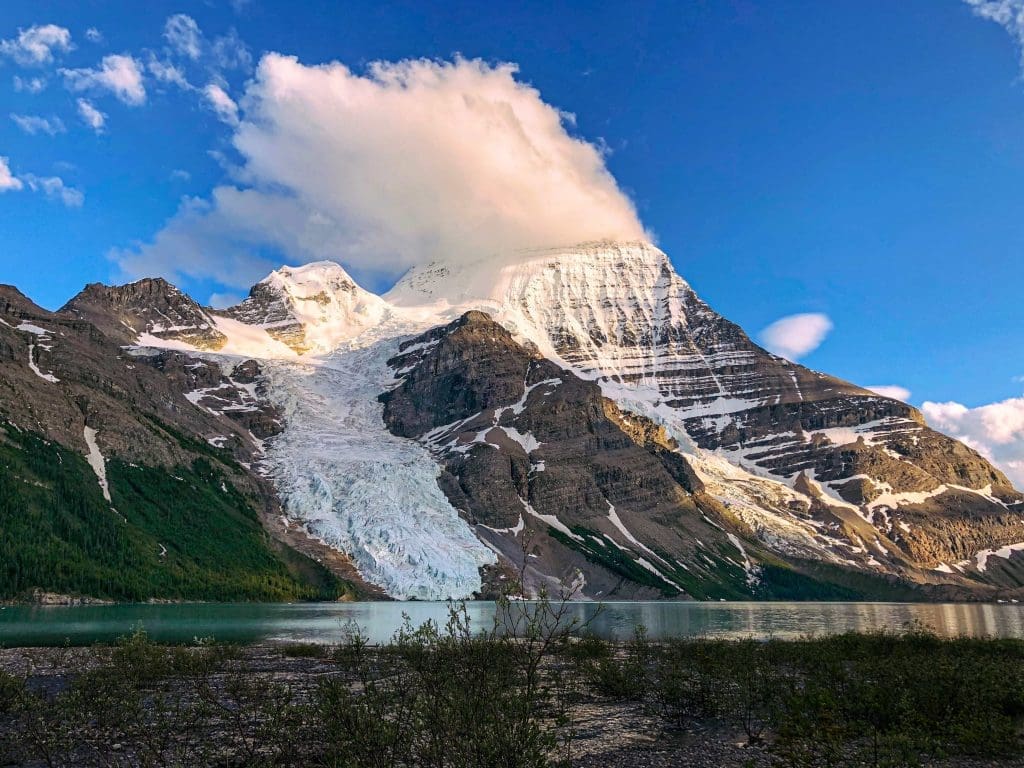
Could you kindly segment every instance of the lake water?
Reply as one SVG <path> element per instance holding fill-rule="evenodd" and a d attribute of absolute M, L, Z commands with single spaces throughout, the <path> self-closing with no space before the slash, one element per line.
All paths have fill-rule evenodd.
<path fill-rule="evenodd" d="M 0 647 L 66 644 L 80 645 L 111 641 L 141 626 L 158 641 L 177 642 L 206 637 L 235 642 L 278 641 L 339 642 L 348 626 L 355 625 L 373 642 L 387 641 L 402 624 L 405 613 L 416 626 L 430 619 L 443 625 L 449 612 L 446 603 L 368 602 L 364 603 L 111 605 L 68 607 L 10 606 L 0 609 Z M 653 639 L 686 636 L 733 638 L 791 638 L 806 635 L 887 629 L 897 631 L 919 624 L 945 637 L 962 635 L 1024 638 L 1024 604 L 979 604 L 663 602 L 573 603 L 569 609 L 578 621 L 590 621 L 589 630 L 608 638 L 628 638 L 641 623 Z M 467 608 L 473 627 L 490 628 L 496 611 L 494 602 L 469 602 Z"/>

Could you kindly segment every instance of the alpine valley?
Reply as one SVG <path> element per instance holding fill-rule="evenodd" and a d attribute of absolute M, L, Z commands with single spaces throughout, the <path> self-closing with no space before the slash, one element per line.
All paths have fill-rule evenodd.
<path fill-rule="evenodd" d="M 223 311 L 203 307 L 161 278 L 115 287 L 91 284 L 55 313 L 44 310 L 10 286 L 0 292 L 0 598 L 57 593 L 104 599 L 253 600 L 490 597 L 521 581 L 526 592 L 569 590 L 578 599 L 736 599 L 1007 600 L 1024 598 L 1024 497 L 975 450 L 931 429 L 913 407 L 771 355 L 700 299 L 659 249 L 649 244 L 603 242 L 414 268 L 382 297 L 365 291 L 331 261 L 281 268 L 253 287 L 244 302 Z"/>

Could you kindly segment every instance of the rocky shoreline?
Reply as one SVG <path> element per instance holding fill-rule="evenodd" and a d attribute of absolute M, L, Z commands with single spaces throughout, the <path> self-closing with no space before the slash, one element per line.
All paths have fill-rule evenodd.
<path fill-rule="evenodd" d="M 1024 765 L 1018 720 L 1016 735 L 990 733 L 959 711 L 958 729 L 980 728 L 976 743 L 944 732 L 942 723 L 887 724 L 881 742 L 885 761 L 871 760 L 867 725 L 859 725 L 840 739 L 823 727 L 794 739 L 793 721 L 772 721 L 772 692 L 759 688 L 765 681 L 782 690 L 792 682 L 778 673 L 793 666 L 826 664 L 847 654 L 861 664 L 853 645 L 872 655 L 887 645 L 892 651 L 888 671 L 902 681 L 899 657 L 911 664 L 934 657 L 935 670 L 916 670 L 918 690 L 958 673 L 943 664 L 954 656 L 993 665 L 960 682 L 990 684 L 996 656 L 1019 666 L 1024 644 L 1008 641 L 945 641 L 884 636 L 849 636 L 845 639 L 777 644 L 767 666 L 755 658 L 767 644 L 681 642 L 671 647 L 577 641 L 554 652 L 522 657 L 539 662 L 540 675 L 533 683 L 512 658 L 522 646 L 440 634 L 425 645 L 415 634 L 388 648 L 266 644 L 238 648 L 207 643 L 188 648 L 159 646 L 138 635 L 107 647 L 0 649 L 0 766 L 131 766 L 152 764 L 157 757 L 172 765 L 234 765 L 248 749 L 250 766 L 330 765 L 331 741 L 354 754 L 352 766 L 379 764 L 359 757 L 359 749 L 406 749 L 401 734 L 379 730 L 379 724 L 402 718 L 414 691 L 428 698 L 430 707 L 408 729 L 455 728 L 436 736 L 489 739 L 514 732 L 535 759 L 508 762 L 510 766 L 576 766 L 580 768 L 771 768 L 787 766 L 872 765 L 977 768 Z M 817 700 L 801 717 L 815 717 L 833 704 Z M 763 677 L 744 677 L 742 664 L 751 662 Z M 478 691 L 468 685 L 464 666 L 476 671 Z M 877 690 L 868 698 L 883 712 L 885 700 Z M 394 675 L 410 677 L 401 687 L 386 687 Z M 386 765 L 434 765 L 411 758 Z M 429 720 L 438 709 L 452 708 L 437 724 Z M 443 765 L 482 767 L 488 763 L 454 761 Z M 536 685 L 536 700 L 520 698 L 530 685 Z M 500 712 L 488 712 L 486 702 L 497 696 Z M 933 744 L 935 757 L 909 744 Z M 994 705 L 987 701 L 959 705 L 975 708 Z M 526 713 L 513 723 L 508 712 Z M 752 686 L 744 700 L 743 681 Z M 676 690 L 681 679 L 693 685 Z M 871 675 L 865 670 L 854 686 Z M 807 677 L 804 686 L 821 684 Z"/>

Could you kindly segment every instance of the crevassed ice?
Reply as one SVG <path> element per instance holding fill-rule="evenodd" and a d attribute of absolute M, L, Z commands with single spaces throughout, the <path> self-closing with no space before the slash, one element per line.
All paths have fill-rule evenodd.
<path fill-rule="evenodd" d="M 339 350 L 325 359 L 307 363 L 278 360 L 265 363 L 272 399 L 284 409 L 287 429 L 268 443 L 265 462 L 290 516 L 301 519 L 312 533 L 330 546 L 349 554 L 365 579 L 383 588 L 392 597 L 430 600 L 467 597 L 481 588 L 479 567 L 496 562 L 496 557 L 477 537 L 436 485 L 440 468 L 423 445 L 391 434 L 386 430 L 377 396 L 393 381 L 385 360 L 398 353 L 398 339 L 390 339 L 362 349 Z"/>

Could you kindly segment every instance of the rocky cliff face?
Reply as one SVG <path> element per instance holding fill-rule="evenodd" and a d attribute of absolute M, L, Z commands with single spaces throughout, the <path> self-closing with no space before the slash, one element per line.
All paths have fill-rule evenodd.
<path fill-rule="evenodd" d="M 733 596 L 752 592 L 760 576 L 742 547 L 730 541 L 722 526 L 707 519 L 691 493 L 700 483 L 679 454 L 649 449 L 649 442 L 671 447 L 654 425 L 626 415 L 602 396 L 600 388 L 516 342 L 508 331 L 482 312 L 470 312 L 455 321 L 402 344 L 402 353 L 389 361 L 402 382 L 383 396 L 385 421 L 395 434 L 417 439 L 430 450 L 444 468 L 438 482 L 452 503 L 511 564 L 528 572 L 528 588 L 545 584 L 574 584 L 580 597 Z"/>
<path fill-rule="evenodd" d="M 826 548 L 846 561 L 883 573 L 901 573 L 910 565 L 946 579 L 950 572 L 996 583 L 999 577 L 976 568 L 977 547 L 994 537 L 1003 547 L 1024 540 L 1017 515 L 1022 509 L 1021 496 L 998 470 L 970 448 L 928 428 L 919 412 L 909 406 L 779 358 L 758 347 L 740 328 L 711 310 L 675 272 L 664 253 L 649 245 L 596 243 L 571 248 L 524 253 L 507 266 L 437 264 L 412 271 L 387 296 L 397 304 L 410 308 L 431 303 L 486 308 L 504 325 L 580 375 L 599 383 L 604 393 L 624 409 L 649 418 L 665 428 L 687 452 L 721 457 L 750 476 L 741 484 L 713 464 L 699 461 L 710 483 L 729 486 L 734 506 L 760 511 L 746 515 L 764 543 L 778 545 L 780 530 L 812 524 L 817 540 L 827 534 Z M 970 535 L 959 522 L 966 514 L 972 521 Z M 798 538 L 788 537 L 788 545 L 803 547 Z M 769 489 L 761 478 L 787 489 Z"/>
<path fill-rule="evenodd" d="M 217 328 L 210 313 L 174 286 L 161 278 L 147 278 L 126 285 L 112 287 L 97 283 L 90 284 L 64 306 L 61 311 L 91 323 L 111 339 L 131 345 L 150 338 L 157 342 L 178 340 L 202 349 L 216 350 L 223 346 L 226 337 Z"/>

